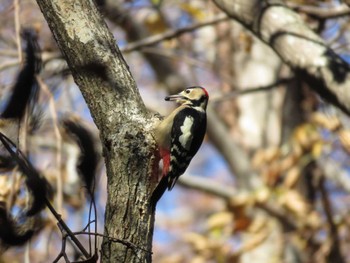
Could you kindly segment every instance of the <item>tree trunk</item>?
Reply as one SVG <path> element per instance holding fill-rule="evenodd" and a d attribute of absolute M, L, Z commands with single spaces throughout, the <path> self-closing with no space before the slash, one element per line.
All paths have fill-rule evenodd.
<path fill-rule="evenodd" d="M 108 183 L 108 196 L 105 221 L 105 235 L 118 239 L 125 242 L 115 242 L 105 237 L 102 246 L 102 262 L 151 262 L 151 254 L 154 219 L 154 214 L 149 204 L 149 197 L 157 181 L 157 174 L 158 160 L 155 155 L 156 146 L 151 133 L 154 125 L 157 120 L 148 113 L 142 101 L 133 78 L 110 32 L 92 0 L 36 0 L 39 5 L 60 48 L 65 57 L 72 72 L 75 81 L 79 87 L 89 107 L 92 116 L 99 130 L 107 169 Z"/>

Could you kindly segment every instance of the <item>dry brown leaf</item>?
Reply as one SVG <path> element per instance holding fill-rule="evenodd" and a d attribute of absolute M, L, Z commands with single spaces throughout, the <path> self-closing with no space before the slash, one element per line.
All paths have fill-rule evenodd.
<path fill-rule="evenodd" d="M 281 151 L 279 147 L 270 147 L 265 150 L 265 158 L 266 162 L 270 162 L 274 161 L 280 157 L 281 155 Z"/>
<path fill-rule="evenodd" d="M 300 176 L 300 174 L 301 172 L 299 167 L 297 166 L 293 166 L 287 171 L 284 182 L 283 183 L 284 186 L 289 189 L 294 187 L 296 184 Z"/>
<path fill-rule="evenodd" d="M 241 194 L 230 200 L 229 205 L 228 203 L 229 210 L 233 213 L 234 217 L 234 231 L 245 231 L 249 226 L 251 222 L 251 218 L 246 215 L 246 207 L 252 206 L 255 200 L 254 201 L 254 196 L 245 194 Z"/>
<path fill-rule="evenodd" d="M 231 212 L 226 211 L 222 212 L 216 213 L 210 216 L 207 221 L 207 225 L 208 229 L 223 228 L 228 225 L 232 224 L 233 220 L 233 215 Z"/>
<path fill-rule="evenodd" d="M 320 156 L 322 153 L 324 146 L 324 142 L 320 140 L 318 141 L 317 141 L 312 145 L 312 149 L 311 152 L 313 157 L 316 158 L 320 157 Z"/>
<path fill-rule="evenodd" d="M 307 225 L 311 227 L 313 229 L 317 229 L 321 227 L 322 223 L 321 217 L 320 214 L 315 211 L 311 211 L 307 216 L 306 221 L 307 219 Z"/>
<path fill-rule="evenodd" d="M 295 159 L 293 160 L 297 160 L 303 155 L 304 151 L 302 147 L 301 146 L 301 145 L 293 143 L 292 146 L 292 153 L 289 155 L 291 156 Z"/>
<path fill-rule="evenodd" d="M 7 176 L 0 176 L 0 201 L 6 200 L 6 198 L 10 193 L 11 189 L 11 185 L 9 184 L 9 180 Z"/>
<path fill-rule="evenodd" d="M 280 162 L 275 162 L 271 164 L 268 167 L 262 171 L 262 177 L 267 186 L 275 186 L 280 177 L 281 173 L 280 166 Z"/>
<path fill-rule="evenodd" d="M 246 231 L 250 226 L 252 222 L 252 220 L 246 213 L 245 209 L 241 207 L 242 208 L 236 209 L 235 213 L 234 222 L 234 226 L 233 230 L 234 232 L 241 231 Z"/>
<path fill-rule="evenodd" d="M 252 164 L 255 169 L 257 169 L 266 165 L 265 156 L 264 150 L 262 149 L 260 149 L 256 151 L 252 159 Z"/>
<path fill-rule="evenodd" d="M 308 210 L 309 212 L 309 207 L 306 201 L 305 200 L 297 191 L 293 190 L 288 190 L 287 192 L 282 195 L 279 199 L 280 204 L 282 205 L 287 209 L 297 215 L 302 216 L 307 216 Z"/>
<path fill-rule="evenodd" d="M 241 31 L 239 35 L 239 40 L 241 44 L 244 48 L 244 50 L 246 53 L 250 53 L 254 42 L 252 36 L 243 31 Z"/>
<path fill-rule="evenodd" d="M 208 261 L 208 259 L 201 255 L 197 255 L 193 257 L 190 261 L 190 263 L 207 263 Z"/>
<path fill-rule="evenodd" d="M 245 242 L 243 244 L 240 250 L 236 252 L 238 253 L 236 254 L 242 254 L 247 252 L 257 247 L 265 241 L 268 235 L 268 233 L 267 231 L 263 231 L 261 232 L 253 235 L 252 238 L 249 239 Z"/>
<path fill-rule="evenodd" d="M 311 119 L 314 123 L 327 129 L 331 131 L 334 131 L 338 129 L 342 126 L 340 120 L 335 116 L 327 116 L 324 114 L 320 112 L 317 112 L 312 114 Z"/>
<path fill-rule="evenodd" d="M 207 15 L 204 9 L 199 6 L 198 6 L 193 3 L 189 2 L 185 2 L 181 4 L 180 5 L 181 9 L 182 9 L 185 11 L 197 20 L 199 21 L 203 20 L 207 18 Z"/>
<path fill-rule="evenodd" d="M 249 233 L 257 233 L 261 231 L 266 228 L 268 221 L 267 223 L 267 219 L 261 216 L 256 216 L 252 222 L 251 223 L 248 230 Z"/>
<path fill-rule="evenodd" d="M 149 31 L 150 32 L 154 34 L 157 34 L 162 33 L 167 30 L 167 26 L 164 21 L 163 19 L 158 13 L 154 12 L 148 15 L 147 16 L 144 22 L 145 22 L 145 25 Z"/>
<path fill-rule="evenodd" d="M 266 149 L 261 150 L 257 150 L 254 156 L 252 161 L 252 165 L 256 168 L 262 167 L 269 164 L 270 163 L 277 160 L 281 155 L 281 151 L 280 148 L 275 147 L 271 147 Z"/>
<path fill-rule="evenodd" d="M 320 136 L 316 129 L 314 125 L 307 123 L 302 125 L 301 125 L 296 128 L 293 134 L 293 143 L 301 146 L 305 149 L 309 149 L 315 141 L 320 139 Z"/>
<path fill-rule="evenodd" d="M 180 263 L 184 262 L 184 259 L 182 255 L 176 254 L 172 254 L 168 256 L 167 256 L 161 260 L 160 259 L 160 263 Z"/>
<path fill-rule="evenodd" d="M 283 171 L 283 173 L 292 168 L 298 161 L 300 156 L 294 155 L 295 154 L 291 154 L 287 156 L 287 157 L 280 161 L 280 168 L 281 174 Z"/>
<path fill-rule="evenodd" d="M 260 189 L 256 191 L 255 196 L 255 201 L 259 203 L 263 203 L 267 201 L 269 199 L 271 192 L 269 188 L 265 187 L 264 188 L 260 188 Z"/>
<path fill-rule="evenodd" d="M 207 237 L 204 236 L 197 233 L 191 232 L 190 233 L 186 233 L 183 238 L 187 242 L 192 246 L 194 250 L 199 251 L 206 249 L 209 245 L 209 241 L 208 241 Z"/>
<path fill-rule="evenodd" d="M 342 145 L 345 149 L 346 151 L 350 152 L 350 130 L 341 130 L 337 133 L 339 134 L 339 139 Z"/>
<path fill-rule="evenodd" d="M 233 231 L 235 232 L 242 231 L 246 231 L 250 226 L 252 222 L 251 218 L 246 215 L 247 214 L 241 213 L 240 213 L 239 217 L 235 217 L 234 223 L 234 227 Z"/>
<path fill-rule="evenodd" d="M 229 207 L 243 206 L 247 206 L 253 204 L 253 200 L 254 201 L 252 196 L 246 193 L 239 193 L 241 194 L 237 194 L 234 198 L 230 199 L 229 203 Z"/>

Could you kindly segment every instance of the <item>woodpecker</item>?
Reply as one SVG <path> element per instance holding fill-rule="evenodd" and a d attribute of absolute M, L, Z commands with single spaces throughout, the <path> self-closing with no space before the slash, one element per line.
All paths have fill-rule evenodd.
<path fill-rule="evenodd" d="M 163 187 L 166 187 L 170 191 L 174 186 L 177 180 L 185 171 L 189 165 L 192 159 L 197 152 L 201 145 L 206 131 L 206 109 L 209 97 L 208 92 L 203 87 L 195 86 L 186 89 L 179 94 L 168 96 L 164 99 L 167 101 L 175 101 L 181 105 L 177 108 L 158 125 L 155 132 L 157 144 L 158 144 L 160 155 L 163 160 L 163 167 L 161 184 L 163 180 Z M 163 192 L 159 193 L 156 202 L 158 200 L 166 189 L 164 188 Z"/>

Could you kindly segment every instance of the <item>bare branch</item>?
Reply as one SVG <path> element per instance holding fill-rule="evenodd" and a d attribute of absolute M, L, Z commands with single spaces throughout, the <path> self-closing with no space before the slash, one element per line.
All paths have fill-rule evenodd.
<path fill-rule="evenodd" d="M 211 194 L 224 199 L 229 200 L 237 195 L 237 190 L 232 187 L 218 183 L 210 179 L 202 177 L 184 175 L 179 178 L 179 184 L 187 188 L 190 188 L 199 190 L 203 192 Z"/>
<path fill-rule="evenodd" d="M 194 24 L 183 28 L 172 30 L 170 30 L 164 33 L 148 37 L 138 41 L 129 44 L 123 48 L 121 48 L 122 53 L 123 52 L 130 52 L 148 46 L 157 44 L 163 41 L 172 39 L 180 36 L 183 34 L 195 31 L 196 30 L 206 26 L 214 25 L 220 22 L 227 21 L 229 18 L 224 14 L 220 14 L 213 18 L 203 22 Z"/>
<path fill-rule="evenodd" d="M 234 200 L 240 193 L 232 187 L 229 187 L 225 185 L 215 182 L 211 179 L 204 178 L 196 176 L 183 176 L 179 178 L 179 182 L 182 186 L 202 191 L 224 199 L 227 201 Z M 263 210 L 272 216 L 278 219 L 287 229 L 291 230 L 296 230 L 300 227 L 290 218 L 282 208 L 277 206 L 276 204 L 272 204 L 268 202 L 255 202 L 255 206 Z"/>
<path fill-rule="evenodd" d="M 236 90 L 229 93 L 222 94 L 219 96 L 211 97 L 211 102 L 219 102 L 232 99 L 238 97 L 238 96 L 247 95 L 253 94 L 257 92 L 261 92 L 268 91 L 272 89 L 276 88 L 280 85 L 285 84 L 293 80 L 293 78 L 282 78 L 271 84 L 263 86 L 252 88 L 244 88 L 240 90 Z"/>

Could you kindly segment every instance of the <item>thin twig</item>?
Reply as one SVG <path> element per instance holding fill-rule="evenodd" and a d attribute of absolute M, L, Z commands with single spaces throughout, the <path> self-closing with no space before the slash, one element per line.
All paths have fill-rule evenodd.
<path fill-rule="evenodd" d="M 1 64 L 0 65 L 0 71 L 2 71 L 12 67 L 16 66 L 21 62 L 18 60 L 13 60 L 5 62 Z"/>
<path fill-rule="evenodd" d="M 24 260 L 25 263 L 30 263 L 30 250 L 31 244 L 30 246 L 30 241 L 25 244 Z"/>
<path fill-rule="evenodd" d="M 137 249 L 141 250 L 150 254 L 152 254 L 154 253 L 146 249 L 139 247 L 132 243 L 128 241 L 122 240 L 114 237 L 110 237 L 110 236 L 98 233 L 82 232 L 75 232 L 72 234 L 79 235 L 92 235 L 104 238 L 107 238 L 109 241 L 119 243 L 131 248 L 136 249 Z"/>
<path fill-rule="evenodd" d="M 121 49 L 122 52 L 129 52 L 134 51 L 147 46 L 154 45 L 160 42 L 174 38 L 178 37 L 183 34 L 188 33 L 203 27 L 216 24 L 220 22 L 225 21 L 229 19 L 226 14 L 221 14 L 211 19 L 204 22 L 194 24 L 183 28 L 172 30 L 170 30 L 164 33 L 148 37 L 138 41 L 129 44 Z"/>
<path fill-rule="evenodd" d="M 67 234 L 70 238 L 83 254 L 87 259 L 88 257 L 89 259 L 90 255 L 83 246 L 70 229 L 62 219 L 61 215 L 56 212 L 56 211 L 48 200 L 45 197 L 46 204 L 49 209 L 54 216 L 57 220 L 58 222 L 57 224 L 62 227 Z"/>
<path fill-rule="evenodd" d="M 203 61 L 184 55 L 169 49 L 164 49 L 157 47 L 146 47 L 142 49 L 142 53 L 156 54 L 172 60 L 177 60 L 187 64 L 191 66 L 194 66 L 202 68 L 208 68 L 207 62 Z"/>
<path fill-rule="evenodd" d="M 53 262 L 54 263 L 58 262 L 63 256 L 65 260 L 67 262 L 69 262 L 69 260 L 67 256 L 65 251 L 66 249 L 66 238 L 67 236 L 63 229 L 62 229 L 59 224 L 59 226 L 58 226 L 62 234 L 62 239 L 61 250 L 59 254 L 58 254 L 56 258 Z"/>
<path fill-rule="evenodd" d="M 13 49 L 1 49 L 0 52 L 0 56 L 4 56 L 13 58 L 18 59 L 18 51 L 14 51 Z"/>
<path fill-rule="evenodd" d="M 89 222 L 87 228 L 88 226 L 88 232 L 92 232 L 90 230 L 90 226 L 93 222 L 94 223 L 95 233 L 97 233 L 97 209 L 93 193 L 94 189 L 93 191 L 92 189 L 91 194 L 89 190 L 88 192 L 89 192 L 91 196 L 91 200 L 89 210 Z M 98 253 L 97 252 L 97 236 L 95 236 L 94 245 L 94 254 Z M 91 243 L 90 234 L 89 236 L 89 243 L 90 255 L 91 253 Z M 92 208 L 94 211 L 94 220 L 91 220 Z"/>
<path fill-rule="evenodd" d="M 16 39 L 17 49 L 18 57 L 19 61 L 22 61 L 22 50 L 21 45 L 20 28 L 20 17 L 19 12 L 20 14 L 19 7 L 19 0 L 14 0 L 14 13 L 15 27 Z"/>
<path fill-rule="evenodd" d="M 236 190 L 232 187 L 226 185 L 220 184 L 210 179 L 200 177 L 196 176 L 183 176 L 179 178 L 179 182 L 182 186 L 189 187 L 192 189 L 196 189 L 226 200 L 228 203 L 238 196 L 239 196 L 240 192 Z M 277 204 L 270 201 L 261 202 L 257 200 L 253 203 L 254 207 L 266 212 L 269 215 L 277 219 L 284 227 L 286 231 L 297 231 L 302 230 L 298 233 L 304 238 L 307 238 L 307 242 L 313 246 L 317 246 L 319 245 L 317 241 L 305 233 L 298 224 L 282 207 Z"/>
<path fill-rule="evenodd" d="M 240 90 L 236 90 L 228 93 L 222 94 L 213 98 L 211 98 L 210 102 L 219 102 L 232 99 L 243 95 L 249 95 L 258 92 L 263 92 L 271 90 L 278 87 L 280 85 L 282 85 L 288 83 L 294 79 L 292 78 L 281 78 L 275 82 L 268 85 L 251 88 L 247 88 Z"/>
<path fill-rule="evenodd" d="M 239 192 L 232 187 L 227 186 L 213 181 L 213 180 L 196 176 L 183 176 L 179 178 L 179 182 L 182 186 L 186 187 L 190 187 L 190 188 L 199 190 L 218 197 L 223 198 L 229 201 L 233 199 L 239 195 Z M 290 218 L 286 214 L 284 210 L 276 205 L 268 204 L 266 201 L 265 203 L 255 202 L 255 207 L 259 208 L 263 210 L 272 216 L 276 218 L 286 226 L 286 228 L 295 230 L 299 228 L 295 222 Z"/>
<path fill-rule="evenodd" d="M 28 176 L 33 176 L 40 177 L 35 169 L 26 158 L 23 154 L 10 139 L 0 132 L 0 140 L 6 149 L 10 154 L 17 162 L 23 171 Z M 64 230 L 73 242 L 87 259 L 91 256 L 89 254 L 67 225 L 62 219 L 61 215 L 56 211 L 49 201 L 45 195 L 43 198 L 46 205 L 50 211 L 54 216 L 58 222 L 57 224 L 61 231 Z M 12 148 L 16 149 L 16 153 Z"/>
<path fill-rule="evenodd" d="M 54 133 L 56 138 L 56 147 L 57 151 L 56 158 L 56 164 L 59 169 L 57 170 L 59 171 L 56 178 L 57 190 L 57 198 L 56 196 L 57 208 L 60 213 L 61 213 L 63 209 L 63 187 L 61 169 L 62 155 L 61 157 L 62 149 L 62 137 L 59 129 L 58 118 L 55 103 L 52 94 L 49 89 L 48 87 L 42 80 L 38 75 L 36 78 L 41 89 L 47 96 L 49 100 L 49 107 L 54 129 Z"/>
<path fill-rule="evenodd" d="M 183 186 L 187 188 L 191 188 L 195 189 L 200 190 L 209 194 L 228 200 L 235 197 L 238 193 L 237 190 L 232 187 L 225 185 L 219 183 L 214 181 L 211 179 L 195 176 L 188 176 L 184 175 L 179 178 L 178 183 Z"/>

